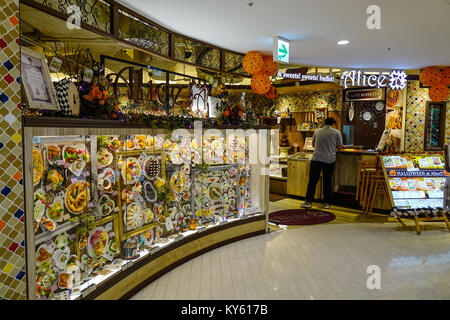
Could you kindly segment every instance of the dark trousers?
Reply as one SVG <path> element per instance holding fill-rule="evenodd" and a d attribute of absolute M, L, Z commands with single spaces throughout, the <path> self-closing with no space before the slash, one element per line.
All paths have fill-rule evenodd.
<path fill-rule="evenodd" d="M 332 187 L 332 175 L 335 162 L 330 164 L 318 161 L 311 161 L 309 179 L 306 197 L 306 201 L 311 202 L 314 200 L 314 197 L 317 183 L 320 177 L 321 171 L 323 176 L 323 189 L 324 203 L 330 203 L 331 199 Z"/>

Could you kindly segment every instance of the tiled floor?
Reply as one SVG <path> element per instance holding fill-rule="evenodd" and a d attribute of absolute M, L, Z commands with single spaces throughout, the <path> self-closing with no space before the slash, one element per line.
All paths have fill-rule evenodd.
<path fill-rule="evenodd" d="M 332 223 L 282 230 L 236 242 L 209 252 L 187 262 L 161 277 L 135 295 L 133 299 L 307 299 L 450 299 L 450 234 L 445 227 L 428 227 L 419 237 L 412 229 L 403 229 L 390 219 L 380 219 L 369 222 Z M 367 281 L 371 274 L 367 273 L 367 268 L 373 264 L 380 268 L 380 289 L 367 289 Z M 285 199 L 271 204 L 272 210 L 300 205 L 299 200 Z"/>

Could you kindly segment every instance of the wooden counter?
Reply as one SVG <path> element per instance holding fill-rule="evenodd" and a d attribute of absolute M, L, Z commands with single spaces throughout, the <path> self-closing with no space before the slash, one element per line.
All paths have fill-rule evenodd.
<path fill-rule="evenodd" d="M 309 178 L 310 168 L 310 160 L 306 158 L 292 158 L 288 159 L 287 172 L 287 194 L 290 195 L 305 197 L 306 195 Z M 316 188 L 315 199 L 322 199 L 322 175 L 319 180 Z"/>

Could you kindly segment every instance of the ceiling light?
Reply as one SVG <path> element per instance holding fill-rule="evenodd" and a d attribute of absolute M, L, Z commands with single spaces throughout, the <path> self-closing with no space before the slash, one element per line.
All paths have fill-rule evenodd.
<path fill-rule="evenodd" d="M 340 45 L 345 45 L 349 44 L 349 41 L 347 40 L 340 40 L 342 41 L 338 41 L 337 44 Z"/>

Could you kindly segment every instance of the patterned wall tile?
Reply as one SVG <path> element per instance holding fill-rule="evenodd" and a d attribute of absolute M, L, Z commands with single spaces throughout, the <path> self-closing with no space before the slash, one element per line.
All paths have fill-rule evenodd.
<path fill-rule="evenodd" d="M 20 67 L 19 14 L 18 1 L 0 0 L 1 21 L 0 26 L 0 133 L 2 137 L 0 144 L 0 199 L 1 206 L 0 217 L 0 299 L 26 299 L 26 284 L 25 263 L 23 197 L 22 149 L 21 113 L 18 107 L 20 103 Z"/>
<path fill-rule="evenodd" d="M 288 107 L 291 112 L 314 111 L 315 108 L 326 107 L 331 111 L 342 111 L 342 90 L 328 90 L 326 91 L 305 92 L 280 95 L 277 97 L 275 102 L 276 106 L 276 110 L 281 112 L 286 111 Z M 336 96 L 335 104 L 329 104 L 329 98 L 332 96 Z"/>
<path fill-rule="evenodd" d="M 426 103 L 430 100 L 428 93 L 429 89 L 425 88 L 420 88 L 420 81 L 408 81 L 407 88 L 407 100 L 405 140 L 405 151 L 412 152 L 423 151 L 424 140 L 425 122 Z M 450 102 L 448 102 L 446 112 L 446 126 L 445 143 L 450 143 Z"/>

